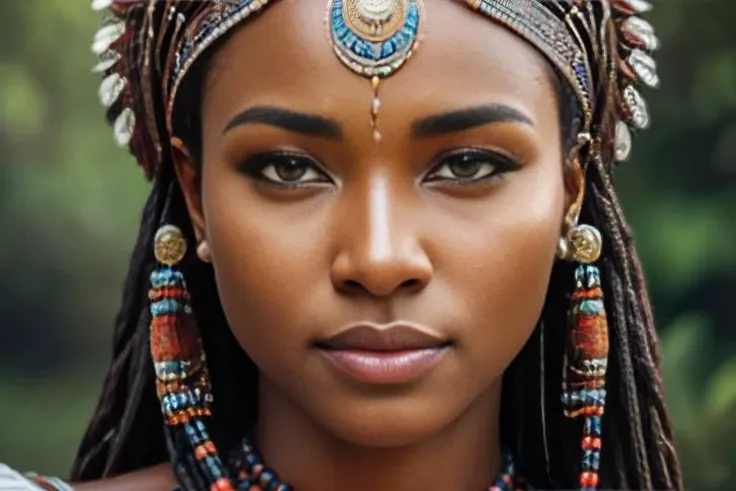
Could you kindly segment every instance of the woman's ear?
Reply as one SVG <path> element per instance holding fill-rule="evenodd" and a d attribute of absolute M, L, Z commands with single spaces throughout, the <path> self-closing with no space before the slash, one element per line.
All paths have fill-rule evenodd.
<path fill-rule="evenodd" d="M 564 219 L 562 226 L 562 235 L 565 236 L 576 223 L 579 215 L 583 200 L 585 191 L 585 177 L 584 172 L 578 158 L 574 158 L 565 166 L 564 173 L 565 198 Z"/>
<path fill-rule="evenodd" d="M 197 243 L 199 243 L 206 239 L 205 228 L 205 221 L 202 204 L 201 194 L 200 177 L 196 164 L 184 143 L 177 137 L 171 139 L 172 158 L 174 167 L 178 182 L 184 197 L 188 212 L 190 216 Z"/>

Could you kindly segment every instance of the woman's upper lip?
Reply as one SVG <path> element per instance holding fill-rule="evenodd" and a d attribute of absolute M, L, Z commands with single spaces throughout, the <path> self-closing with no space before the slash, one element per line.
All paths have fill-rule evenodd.
<path fill-rule="evenodd" d="M 408 323 L 396 323 L 386 325 L 380 325 L 368 323 L 359 324 L 344 330 L 335 335 L 317 343 L 317 347 L 329 350 L 356 350 L 378 352 L 391 352 L 442 348 L 450 343 L 446 340 L 422 326 L 415 326 Z"/>

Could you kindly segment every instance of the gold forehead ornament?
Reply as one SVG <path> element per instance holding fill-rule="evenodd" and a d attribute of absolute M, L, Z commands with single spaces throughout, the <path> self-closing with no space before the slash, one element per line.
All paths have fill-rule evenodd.
<path fill-rule="evenodd" d="M 421 0 L 331 0 L 327 7 L 327 25 L 334 50 L 339 59 L 349 68 L 356 73 L 371 80 L 373 95 L 371 106 L 371 122 L 374 141 L 379 142 L 381 137 L 377 122 L 380 108 L 379 87 L 381 79 L 390 76 L 403 66 L 419 45 L 419 34 L 424 14 Z"/>

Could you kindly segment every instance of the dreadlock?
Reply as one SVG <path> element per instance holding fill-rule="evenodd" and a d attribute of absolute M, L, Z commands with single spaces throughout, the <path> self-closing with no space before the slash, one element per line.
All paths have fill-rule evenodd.
<path fill-rule="evenodd" d="M 600 267 L 605 293 L 611 346 L 607 376 L 608 398 L 603 428 L 604 438 L 600 473 L 602 489 L 682 489 L 679 465 L 673 444 L 672 425 L 664 404 L 659 351 L 653 317 L 632 235 L 614 188 L 608 155 L 598 153 L 586 170 L 586 186 L 580 221 L 597 227 L 605 238 Z M 84 481 L 117 475 L 169 461 L 175 465 L 179 478 L 195 486 L 200 479 L 187 449 L 167 439 L 156 393 L 148 333 L 151 316 L 148 305 L 148 277 L 157 264 L 152 251 L 154 234 L 161 222 L 177 224 L 188 237 L 193 237 L 190 221 L 170 161 L 157 172 L 143 215 L 124 289 L 122 305 L 114 323 L 113 356 L 96 409 L 80 445 L 72 471 L 72 480 Z M 502 443 L 524 458 L 519 462 L 520 471 L 537 488 L 571 489 L 578 486 L 581 424 L 564 416 L 560 397 L 563 357 L 567 334 L 567 308 L 572 288 L 573 266 L 559 261 L 554 265 L 543 313 L 535 332 L 505 373 L 502 403 Z M 190 252 L 180 266 L 188 282 L 192 304 L 208 358 L 214 401 L 210 432 L 218 448 L 228 451 L 256 421 L 257 369 L 230 332 L 219 300 L 213 270 Z M 197 62 L 179 100 L 200 102 L 181 105 L 178 131 L 201 166 L 201 97 L 208 66 L 205 56 Z M 556 73 L 563 148 L 573 147 L 581 120 L 576 100 L 562 76 Z"/>

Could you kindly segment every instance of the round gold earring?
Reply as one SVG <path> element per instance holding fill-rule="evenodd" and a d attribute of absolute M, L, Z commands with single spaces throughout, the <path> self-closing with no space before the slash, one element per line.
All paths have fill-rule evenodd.
<path fill-rule="evenodd" d="M 602 251 L 602 236 L 598 229 L 591 225 L 583 224 L 572 228 L 568 235 L 568 244 L 571 251 L 571 258 L 581 264 L 592 264 L 600 258 Z"/>
<path fill-rule="evenodd" d="M 557 257 L 562 260 L 568 260 L 577 262 L 581 264 L 590 264 L 596 261 L 600 258 L 602 251 L 602 238 L 598 229 L 590 225 L 583 224 L 572 227 L 566 236 L 561 237 L 557 245 L 556 252 Z"/>
<path fill-rule="evenodd" d="M 157 260 L 161 263 L 169 266 L 173 266 L 182 260 L 186 254 L 187 246 L 187 242 L 182 232 L 178 227 L 171 225 L 165 225 L 158 229 L 154 239 L 154 253 Z"/>
<path fill-rule="evenodd" d="M 196 251 L 198 256 L 203 262 L 210 263 L 211 261 L 211 254 L 209 246 L 207 242 L 204 240 L 199 243 Z"/>

